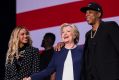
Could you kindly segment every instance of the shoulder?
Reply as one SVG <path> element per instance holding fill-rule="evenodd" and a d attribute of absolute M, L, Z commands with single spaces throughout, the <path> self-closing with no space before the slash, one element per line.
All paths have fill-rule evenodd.
<path fill-rule="evenodd" d="M 31 51 L 33 53 L 40 53 L 39 49 L 35 47 L 31 46 L 28 46 L 29 51 Z"/>
<path fill-rule="evenodd" d="M 31 49 L 37 51 L 39 51 L 39 49 L 35 47 L 31 46 L 28 47 Z"/>
<path fill-rule="evenodd" d="M 114 21 L 104 21 L 106 22 L 102 22 L 107 25 L 110 24 L 116 24 L 116 25 L 118 24 Z"/>
<path fill-rule="evenodd" d="M 82 53 L 83 51 L 83 45 L 76 45 L 78 46 L 74 49 Z"/>
<path fill-rule="evenodd" d="M 68 49 L 67 49 L 63 47 L 63 49 L 62 47 L 60 51 L 54 51 L 54 55 L 60 55 L 64 53 L 68 52 Z"/>
<path fill-rule="evenodd" d="M 60 51 L 54 51 L 54 54 L 58 54 L 56 53 L 60 54 L 59 53 L 67 51 L 67 49 L 63 47 L 62 47 Z"/>
<path fill-rule="evenodd" d="M 91 30 L 90 30 L 86 33 L 85 37 L 86 39 L 89 35 L 90 37 Z"/>
<path fill-rule="evenodd" d="M 111 29 L 115 28 L 119 28 L 118 24 L 114 21 L 108 21 L 101 23 L 105 26 L 108 26 L 105 28 Z"/>
<path fill-rule="evenodd" d="M 117 32 L 115 33 L 119 32 L 119 28 L 118 24 L 114 21 L 104 21 L 106 22 L 102 21 L 100 24 L 100 26 L 103 32 L 107 33 L 108 34 L 113 33 Z"/>

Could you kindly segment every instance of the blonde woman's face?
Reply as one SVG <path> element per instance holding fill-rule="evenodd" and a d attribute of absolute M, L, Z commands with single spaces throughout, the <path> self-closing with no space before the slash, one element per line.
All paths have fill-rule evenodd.
<path fill-rule="evenodd" d="M 66 43 L 70 42 L 70 43 L 74 42 L 74 37 L 73 28 L 69 26 L 63 28 L 61 33 L 61 37 L 64 43 Z"/>
<path fill-rule="evenodd" d="M 20 43 L 24 44 L 27 43 L 28 43 L 29 38 L 29 34 L 28 33 L 25 29 L 21 29 L 18 35 L 19 35 L 19 39 Z"/>

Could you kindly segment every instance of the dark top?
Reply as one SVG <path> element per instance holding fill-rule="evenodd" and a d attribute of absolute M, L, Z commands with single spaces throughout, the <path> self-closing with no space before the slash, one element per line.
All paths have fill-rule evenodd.
<path fill-rule="evenodd" d="M 85 80 L 118 80 L 119 78 L 119 27 L 116 22 L 111 21 L 113 22 L 101 22 L 98 29 L 96 34 L 94 38 L 91 38 L 91 29 L 88 33 L 87 31 L 86 38 L 86 40 L 85 44 L 84 53 L 85 57 L 84 58 L 84 68 Z"/>
<path fill-rule="evenodd" d="M 39 56 L 39 50 L 38 49 L 27 45 L 28 46 L 25 46 L 19 49 L 20 53 L 22 50 L 23 54 L 23 57 L 21 57 L 17 60 L 18 59 L 14 59 L 12 64 L 9 63 L 5 65 L 6 70 L 5 71 L 5 80 L 20 80 L 24 78 L 25 77 L 29 76 L 34 73 L 37 72 L 39 72 L 40 68 L 39 63 L 40 63 Z"/>
<path fill-rule="evenodd" d="M 48 65 L 52 58 L 54 51 L 54 49 L 52 47 L 51 49 L 45 50 L 41 52 L 40 57 L 40 71 L 45 70 L 43 69 L 47 68 Z M 46 77 L 42 80 L 50 80 L 50 76 Z"/>
<path fill-rule="evenodd" d="M 52 47 L 51 49 L 42 51 L 40 55 L 40 68 L 41 66 L 40 70 L 42 70 L 46 68 L 51 60 L 54 52 L 54 49 Z"/>
<path fill-rule="evenodd" d="M 65 60 L 69 50 L 70 49 L 62 48 L 60 52 L 55 52 L 51 61 L 47 68 L 41 72 L 33 74 L 34 75 L 31 75 L 32 80 L 41 80 L 45 77 L 49 75 L 53 72 L 56 71 L 56 80 L 62 80 L 63 69 L 64 63 Z M 79 46 L 75 47 L 77 48 L 71 49 L 73 64 L 74 78 L 74 80 L 80 80 L 80 71 L 82 67 L 81 65 L 82 63 L 82 51 L 80 47 Z"/>

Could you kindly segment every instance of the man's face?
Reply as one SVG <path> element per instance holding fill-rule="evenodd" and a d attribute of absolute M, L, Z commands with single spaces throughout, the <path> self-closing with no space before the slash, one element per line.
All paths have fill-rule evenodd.
<path fill-rule="evenodd" d="M 43 41 L 42 42 L 42 46 L 46 48 L 47 47 L 52 47 L 53 45 L 52 46 L 53 41 L 51 37 L 44 37 Z"/>
<path fill-rule="evenodd" d="M 99 19 L 100 15 L 100 12 L 99 12 L 92 10 L 87 10 L 86 13 L 86 19 L 88 23 L 89 24 L 91 25 L 95 24 L 96 20 Z"/>

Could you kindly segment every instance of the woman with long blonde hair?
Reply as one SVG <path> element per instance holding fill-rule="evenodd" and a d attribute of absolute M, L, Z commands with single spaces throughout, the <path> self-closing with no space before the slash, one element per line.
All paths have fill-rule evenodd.
<path fill-rule="evenodd" d="M 9 42 L 7 54 L 6 58 L 5 69 L 6 69 L 5 72 L 5 80 L 21 80 L 23 77 L 28 76 L 35 72 L 38 72 L 40 70 L 39 63 L 39 50 L 36 48 L 32 47 L 32 41 L 29 35 L 29 31 L 25 28 L 21 26 L 19 26 L 15 28 L 11 34 L 10 40 Z"/>

